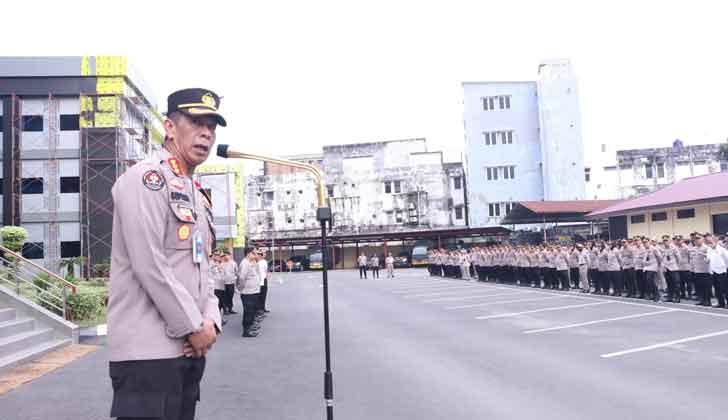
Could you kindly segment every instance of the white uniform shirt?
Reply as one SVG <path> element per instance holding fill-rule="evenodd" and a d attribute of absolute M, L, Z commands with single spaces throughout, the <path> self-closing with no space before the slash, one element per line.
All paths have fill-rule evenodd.
<path fill-rule="evenodd" d="M 718 244 L 715 248 L 708 246 L 708 257 L 710 265 L 710 269 L 712 273 L 717 274 L 721 274 L 726 273 L 728 265 L 728 251 Z"/>
<path fill-rule="evenodd" d="M 264 285 L 268 270 L 268 264 L 266 260 L 262 259 L 257 263 L 259 271 L 259 285 L 262 286 Z"/>

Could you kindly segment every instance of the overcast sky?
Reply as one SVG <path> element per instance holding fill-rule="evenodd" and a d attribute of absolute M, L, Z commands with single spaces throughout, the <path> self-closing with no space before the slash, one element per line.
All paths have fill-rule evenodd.
<path fill-rule="evenodd" d="M 427 138 L 430 150 L 445 150 L 458 157 L 463 148 L 462 81 L 536 80 L 538 61 L 547 58 L 570 58 L 579 81 L 584 141 L 588 144 L 612 143 L 618 148 L 666 146 L 679 137 L 689 144 L 723 141 L 728 137 L 728 68 L 726 11 L 717 2 L 679 1 L 689 7 L 667 7 L 668 2 L 600 2 L 582 1 L 393 1 L 262 1 L 250 2 L 186 1 L 64 2 L 60 1 L 3 2 L 2 23 L 5 40 L 0 47 L 1 55 L 129 55 L 158 97 L 163 112 L 168 94 L 176 89 L 195 86 L 209 88 L 223 96 L 221 111 L 230 125 L 218 131 L 218 139 L 246 151 L 271 154 L 314 153 L 323 145 L 420 137 Z"/>

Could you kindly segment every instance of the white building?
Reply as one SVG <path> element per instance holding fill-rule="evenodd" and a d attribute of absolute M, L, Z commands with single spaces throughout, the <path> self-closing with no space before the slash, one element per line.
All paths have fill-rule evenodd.
<path fill-rule="evenodd" d="M 467 156 L 469 214 L 471 227 L 497 226 L 518 201 L 562 200 L 577 200 L 586 198 L 584 176 L 584 149 L 582 141 L 577 82 L 568 60 L 547 61 L 539 66 L 537 81 L 515 82 L 464 82 L 464 119 Z"/>

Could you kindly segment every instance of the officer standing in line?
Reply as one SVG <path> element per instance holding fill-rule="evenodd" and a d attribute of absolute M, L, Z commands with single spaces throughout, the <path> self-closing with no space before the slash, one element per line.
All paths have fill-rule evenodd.
<path fill-rule="evenodd" d="M 221 327 L 221 317 L 209 272 L 209 259 L 215 239 L 210 202 L 192 179 L 195 168 L 206 161 L 214 144 L 216 127 L 226 125 L 224 118 L 218 113 L 219 97 L 213 92 L 202 89 L 185 89 L 169 95 L 163 149 L 133 166 L 118 178 L 111 191 L 114 204 L 108 320 L 109 370 L 114 394 L 110 416 L 122 419 L 147 418 L 170 420 L 193 420 L 200 393 L 200 383 L 205 367 L 205 356 L 215 342 Z"/>
<path fill-rule="evenodd" d="M 259 255 L 252 249 L 248 249 L 244 258 L 239 264 L 239 271 L 236 286 L 240 294 L 243 310 L 242 324 L 243 330 L 242 337 L 257 337 L 257 332 L 253 330 L 257 308 L 259 300 L 260 284 L 260 279 L 258 263 Z"/>
<path fill-rule="evenodd" d="M 370 261 L 373 279 L 379 279 L 379 267 L 380 269 L 379 262 L 379 257 L 375 254 L 373 254 L 369 261 Z"/>
<path fill-rule="evenodd" d="M 265 316 L 268 311 L 265 308 L 267 296 L 268 283 L 268 279 L 270 275 L 270 268 L 266 258 L 267 252 L 265 248 L 258 248 L 256 252 L 258 259 L 257 263 L 259 272 L 259 285 L 258 302 L 256 307 L 255 320 L 253 327 L 253 331 L 258 331 Z"/>
<path fill-rule="evenodd" d="M 214 291 L 215 295 L 218 299 L 218 309 L 223 313 L 227 313 L 225 310 L 225 288 L 224 279 L 225 281 L 224 270 L 222 264 L 222 255 L 220 251 L 216 251 L 212 254 L 209 267 L 210 275 L 214 285 Z M 223 317 L 222 322 L 223 327 L 227 322 Z"/>
<path fill-rule="evenodd" d="M 665 272 L 664 272 L 668 293 L 667 302 L 671 302 L 680 303 L 680 283 L 678 261 L 678 249 L 671 243 L 669 235 L 664 235 L 662 238 L 662 243 L 661 250 L 663 257 L 663 265 Z"/>
<path fill-rule="evenodd" d="M 235 292 L 235 283 L 237 279 L 237 273 L 238 269 L 237 264 L 232 257 L 231 252 L 227 249 L 223 251 L 222 258 L 222 265 L 224 277 L 224 285 L 225 289 L 224 296 L 224 306 L 226 314 L 238 314 L 233 309 L 233 300 Z"/>
<path fill-rule="evenodd" d="M 699 234 L 693 234 L 695 244 L 692 255 L 693 269 L 693 277 L 697 293 L 697 297 L 699 301 L 696 305 L 701 306 L 712 306 L 712 280 L 710 266 L 710 262 L 708 254 L 708 248 L 704 242 L 703 236 Z"/>
<path fill-rule="evenodd" d="M 366 279 L 367 277 L 367 259 L 364 253 L 362 253 L 358 258 L 358 265 L 359 269 L 360 279 Z"/>

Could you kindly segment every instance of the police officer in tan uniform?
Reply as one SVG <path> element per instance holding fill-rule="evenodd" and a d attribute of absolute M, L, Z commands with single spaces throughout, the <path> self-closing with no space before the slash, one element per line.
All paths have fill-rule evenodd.
<path fill-rule="evenodd" d="M 192 178 L 195 168 L 207 159 L 214 145 L 216 127 L 227 124 L 218 112 L 219 98 L 214 92 L 202 89 L 184 89 L 168 96 L 168 113 L 164 125 L 166 134 L 163 149 L 128 169 L 116 182 L 112 190 L 114 206 L 108 322 L 109 369 L 114 393 L 110 416 L 122 419 L 139 418 L 173 420 L 192 420 L 200 393 L 199 385 L 205 366 L 205 356 L 214 343 L 221 328 L 221 318 L 213 283 L 209 276 L 209 257 L 215 241 L 210 202 Z"/>

